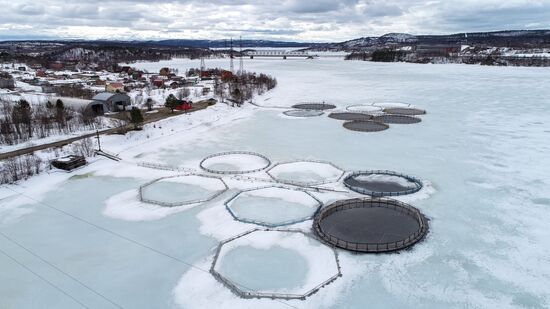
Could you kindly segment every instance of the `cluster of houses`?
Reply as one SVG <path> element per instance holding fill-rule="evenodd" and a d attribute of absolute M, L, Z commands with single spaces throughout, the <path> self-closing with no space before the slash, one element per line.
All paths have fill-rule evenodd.
<path fill-rule="evenodd" d="M 102 115 L 106 113 L 124 111 L 132 104 L 131 97 L 125 94 L 135 89 L 177 89 L 183 87 L 201 87 L 202 95 L 210 93 L 210 88 L 198 84 L 201 79 L 201 76 L 179 76 L 176 69 L 163 68 L 157 73 L 151 73 L 135 69 L 129 66 L 118 66 L 109 71 L 76 71 L 66 70 L 65 64 L 58 66 L 50 64 L 48 70 L 42 67 L 13 64 L 0 64 L 0 88 L 13 89 L 20 93 L 31 92 L 47 94 L 51 94 L 49 101 L 61 100 L 66 107 L 96 115 Z M 181 99 L 176 109 L 186 110 L 190 108 L 190 102 Z M 206 74 L 203 79 L 209 79 L 211 74 Z M 69 88 L 69 91 L 62 92 L 61 88 Z M 71 89 L 77 89 L 73 93 Z"/>
<path fill-rule="evenodd" d="M 8 65 L 4 64 L 1 68 L 0 83 L 0 88 L 13 88 L 12 81 L 15 77 L 31 85 L 41 87 L 43 93 L 56 93 L 56 86 L 65 85 L 72 85 L 83 86 L 97 92 L 102 91 L 115 93 L 116 92 L 128 92 L 134 89 L 149 87 L 153 89 L 158 88 L 176 88 L 193 86 L 199 81 L 199 77 L 186 77 L 178 76 L 175 71 L 168 68 L 163 68 L 157 73 L 150 73 L 135 69 L 129 66 L 117 66 L 108 71 L 74 71 L 66 69 L 65 63 L 59 62 L 55 62 L 46 69 L 38 65 L 24 66 Z"/>

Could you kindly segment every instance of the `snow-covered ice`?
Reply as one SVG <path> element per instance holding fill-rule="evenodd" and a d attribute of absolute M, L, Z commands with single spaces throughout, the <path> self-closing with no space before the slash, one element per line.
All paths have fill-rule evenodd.
<path fill-rule="evenodd" d="M 135 189 L 131 189 L 113 196 L 106 201 L 105 202 L 105 207 L 102 212 L 105 216 L 128 221 L 148 221 L 157 220 L 165 217 L 188 209 L 199 204 L 191 204 L 174 207 L 165 207 L 140 201 L 138 197 L 139 192 Z"/>

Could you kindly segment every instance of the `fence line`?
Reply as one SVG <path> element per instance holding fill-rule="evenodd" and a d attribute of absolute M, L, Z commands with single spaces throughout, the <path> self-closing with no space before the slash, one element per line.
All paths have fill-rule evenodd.
<path fill-rule="evenodd" d="M 160 170 L 172 171 L 189 173 L 202 176 L 202 174 L 200 174 L 195 170 L 190 168 L 186 168 L 176 167 L 168 165 L 156 163 L 146 162 L 138 162 L 137 165 L 143 167 Z"/>
<path fill-rule="evenodd" d="M 265 178 L 255 177 L 244 175 L 232 174 L 234 175 L 226 175 L 233 179 L 240 181 L 257 182 L 264 182 L 277 184 L 284 185 L 294 186 L 302 188 L 306 190 L 319 192 L 322 191 L 326 191 L 343 193 L 347 193 L 347 191 L 336 190 L 334 189 L 315 187 L 320 184 L 309 185 L 298 183 L 293 183 L 295 184 L 281 182 L 274 179 L 269 174 L 270 178 Z M 143 167 L 161 170 L 180 172 L 186 173 L 191 175 L 202 176 L 211 176 L 209 175 L 190 168 L 186 168 L 176 167 L 162 164 L 147 162 L 138 162 L 137 165 Z"/>

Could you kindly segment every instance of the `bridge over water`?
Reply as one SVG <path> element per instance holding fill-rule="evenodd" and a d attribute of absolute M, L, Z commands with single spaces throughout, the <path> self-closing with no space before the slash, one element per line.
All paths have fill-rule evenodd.
<path fill-rule="evenodd" d="M 286 59 L 290 57 L 299 58 L 303 58 L 312 59 L 319 56 L 310 54 L 306 51 L 295 51 L 275 50 L 258 50 L 254 51 L 250 51 L 244 52 L 244 56 L 249 56 L 251 60 L 256 57 L 280 57 Z"/>

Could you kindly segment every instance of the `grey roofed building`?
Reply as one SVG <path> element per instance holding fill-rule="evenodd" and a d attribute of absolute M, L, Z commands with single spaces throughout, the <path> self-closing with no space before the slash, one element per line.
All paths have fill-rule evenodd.
<path fill-rule="evenodd" d="M 54 106 L 56 104 L 57 100 L 61 100 L 65 108 L 68 108 L 82 113 L 91 112 L 95 115 L 101 115 L 107 110 L 103 103 L 90 100 L 76 98 L 66 97 L 54 97 L 49 100 Z"/>
<path fill-rule="evenodd" d="M 119 93 L 114 93 L 104 92 L 98 94 L 92 98 L 92 102 L 104 104 L 103 105 L 106 111 L 114 112 L 126 110 L 127 106 L 131 105 L 131 99 L 128 95 Z"/>

